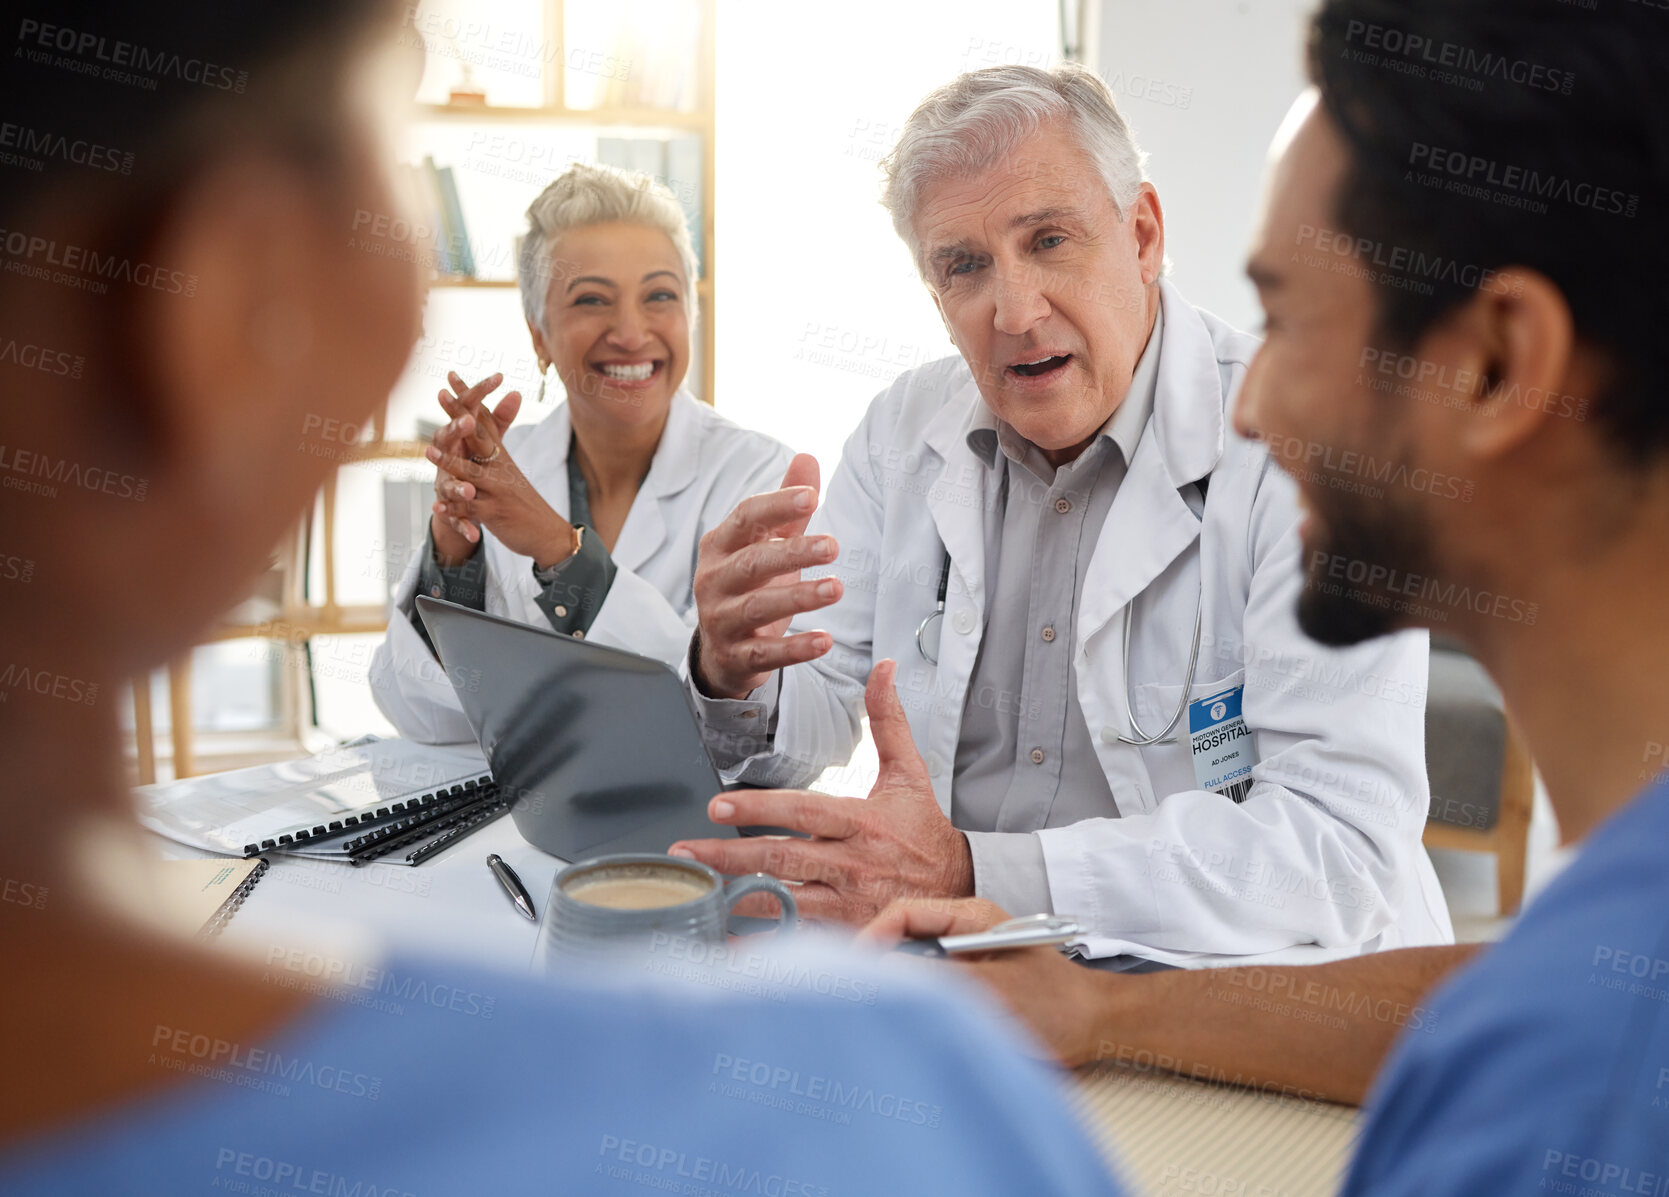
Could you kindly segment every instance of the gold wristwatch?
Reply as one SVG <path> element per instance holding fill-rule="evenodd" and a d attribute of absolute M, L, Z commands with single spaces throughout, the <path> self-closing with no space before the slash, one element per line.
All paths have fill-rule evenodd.
<path fill-rule="evenodd" d="M 556 579 L 557 571 L 565 564 L 579 554 L 583 544 L 584 526 L 570 525 L 573 536 L 571 551 L 567 556 L 547 567 L 541 568 L 534 562 L 533 571 L 536 581 L 542 586 L 547 586 Z"/>

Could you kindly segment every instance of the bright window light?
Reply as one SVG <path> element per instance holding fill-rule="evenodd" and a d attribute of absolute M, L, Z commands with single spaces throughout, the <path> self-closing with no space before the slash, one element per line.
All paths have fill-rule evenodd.
<path fill-rule="evenodd" d="M 890 150 L 906 117 L 928 91 L 964 71 L 1005 62 L 1049 66 L 1060 59 L 1057 0 L 965 0 L 953 5 L 851 0 L 838 6 L 720 2 L 717 46 L 716 288 L 717 299 L 715 403 L 720 411 L 818 457 L 827 481 L 844 443 L 874 396 L 904 370 L 956 352 L 906 251 L 881 206 L 879 160 Z"/>

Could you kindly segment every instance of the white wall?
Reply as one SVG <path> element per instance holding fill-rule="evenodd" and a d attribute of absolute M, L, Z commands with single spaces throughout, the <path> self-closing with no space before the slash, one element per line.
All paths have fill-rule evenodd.
<path fill-rule="evenodd" d="M 850 0 L 819 4 L 776 0 L 720 0 L 718 26 L 715 403 L 719 411 L 818 456 L 826 481 L 849 434 L 876 393 L 907 368 L 956 352 L 880 203 L 879 158 L 891 148 L 906 117 L 929 90 L 964 71 L 1000 62 L 1053 63 L 1059 57 L 1057 0 Z"/>
<path fill-rule="evenodd" d="M 1243 267 L 1259 203 L 1267 148 L 1285 113 L 1304 86 L 1303 53 L 1304 29 L 1317 0 L 1095 0 L 1085 36 L 1087 63 L 1107 81 L 1148 157 L 1148 168 L 1166 215 L 1167 248 L 1174 282 L 1191 301 L 1252 332 L 1261 324 L 1253 290 L 1243 277 Z"/>

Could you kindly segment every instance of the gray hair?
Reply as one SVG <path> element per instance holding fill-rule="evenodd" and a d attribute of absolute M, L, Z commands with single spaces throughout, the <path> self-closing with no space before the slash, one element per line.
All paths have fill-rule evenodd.
<path fill-rule="evenodd" d="M 1047 121 L 1064 119 L 1096 165 L 1122 218 L 1146 182 L 1145 158 L 1106 85 L 1092 72 L 1075 64 L 1063 64 L 1047 70 L 1023 65 L 1000 65 L 965 73 L 931 92 L 906 120 L 897 144 L 881 163 L 885 181 L 882 199 L 896 230 L 921 265 L 914 221 L 924 185 L 940 179 L 965 177 L 989 169 Z"/>
<path fill-rule="evenodd" d="M 621 221 L 640 223 L 659 230 L 669 238 L 682 261 L 686 286 L 693 294 L 698 268 L 684 212 L 670 188 L 648 175 L 590 163 L 575 163 L 540 193 L 527 210 L 529 228 L 520 240 L 517 255 L 518 284 L 525 317 L 535 328 L 543 330 L 546 298 L 551 280 L 566 272 L 566 268 L 550 260 L 551 245 L 565 231 L 602 223 Z M 686 296 L 692 325 L 699 306 Z"/>

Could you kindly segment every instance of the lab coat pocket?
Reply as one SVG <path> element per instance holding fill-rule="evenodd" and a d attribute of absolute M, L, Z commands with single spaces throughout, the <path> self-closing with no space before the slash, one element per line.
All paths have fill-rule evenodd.
<path fill-rule="evenodd" d="M 1185 703 L 1181 685 L 1153 683 L 1135 686 L 1133 693 L 1135 714 L 1144 735 L 1157 735 L 1175 716 L 1175 724 L 1163 739 L 1167 741 L 1142 748 L 1143 758 L 1154 788 L 1155 802 L 1162 802 L 1169 794 L 1199 789 L 1191 749 L 1188 704 L 1245 686 L 1245 670 L 1240 668 L 1216 680 L 1195 682 L 1188 690 Z"/>

